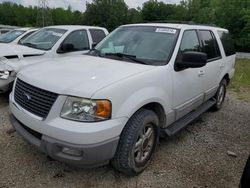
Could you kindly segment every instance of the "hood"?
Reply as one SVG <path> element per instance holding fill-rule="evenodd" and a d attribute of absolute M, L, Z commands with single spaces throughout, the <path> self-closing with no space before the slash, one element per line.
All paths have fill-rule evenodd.
<path fill-rule="evenodd" d="M 19 72 L 18 78 L 32 85 L 55 93 L 89 98 L 97 91 L 109 85 L 131 76 L 154 68 L 154 66 L 151 66 L 127 62 L 115 60 L 104 58 L 83 55 L 76 57 L 58 58 L 42 63 L 37 64 L 26 68 Z"/>
<path fill-rule="evenodd" d="M 10 60 L 13 59 L 21 59 L 28 56 L 37 56 L 45 54 L 45 51 L 36 49 L 21 45 L 11 44 L 0 44 L 0 57 L 4 57 Z"/>

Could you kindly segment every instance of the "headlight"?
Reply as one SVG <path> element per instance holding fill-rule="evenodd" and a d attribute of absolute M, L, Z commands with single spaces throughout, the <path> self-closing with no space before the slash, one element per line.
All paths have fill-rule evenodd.
<path fill-rule="evenodd" d="M 101 121 L 106 120 L 111 118 L 111 102 L 108 100 L 93 100 L 81 98 L 73 97 L 68 97 L 62 109 L 61 113 L 61 117 L 67 119 L 85 122 L 90 122 Z"/>
<path fill-rule="evenodd" d="M 10 74 L 10 72 L 8 71 L 0 71 L 0 79 L 8 80 L 7 79 L 9 78 Z"/>

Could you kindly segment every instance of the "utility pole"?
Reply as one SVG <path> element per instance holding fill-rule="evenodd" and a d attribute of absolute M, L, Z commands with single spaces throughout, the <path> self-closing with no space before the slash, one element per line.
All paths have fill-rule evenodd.
<path fill-rule="evenodd" d="M 53 25 L 53 22 L 52 15 L 49 8 L 49 0 L 38 0 L 37 13 L 37 27 L 44 27 L 46 26 Z"/>

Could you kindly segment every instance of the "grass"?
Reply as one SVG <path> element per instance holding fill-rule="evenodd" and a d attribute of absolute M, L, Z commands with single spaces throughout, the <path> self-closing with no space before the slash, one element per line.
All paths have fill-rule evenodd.
<path fill-rule="evenodd" d="M 236 63 L 236 70 L 235 75 L 231 83 L 230 88 L 231 91 L 236 94 L 237 98 L 246 101 L 250 101 L 250 60 L 248 59 L 238 59 Z"/>

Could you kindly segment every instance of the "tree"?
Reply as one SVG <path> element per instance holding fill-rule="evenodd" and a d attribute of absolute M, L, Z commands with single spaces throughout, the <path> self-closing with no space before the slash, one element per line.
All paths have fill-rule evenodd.
<path fill-rule="evenodd" d="M 120 25 L 125 24 L 128 22 L 128 17 L 127 19 L 128 13 L 128 7 L 124 1 L 122 0 L 93 0 L 92 4 L 91 2 L 86 4 L 86 9 L 84 18 L 85 22 L 89 25 L 97 25 L 105 27 L 111 30 L 115 29 L 116 27 Z"/>

